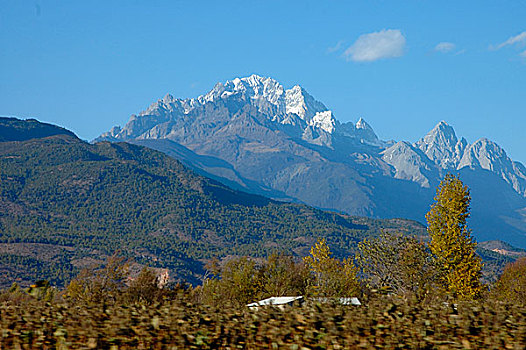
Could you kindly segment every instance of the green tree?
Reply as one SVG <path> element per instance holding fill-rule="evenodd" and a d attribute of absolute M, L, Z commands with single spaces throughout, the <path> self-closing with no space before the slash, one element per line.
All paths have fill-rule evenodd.
<path fill-rule="evenodd" d="M 214 277 L 206 278 L 202 286 L 195 289 L 196 297 L 203 303 L 211 305 L 228 304 L 236 306 L 242 306 L 255 301 L 274 296 L 294 296 L 306 294 L 311 278 L 310 271 L 301 263 L 296 262 L 292 256 L 284 254 L 271 254 L 267 259 L 257 262 L 253 259 L 246 257 L 233 258 L 222 264 L 215 259 L 208 264 L 207 270 Z"/>
<path fill-rule="evenodd" d="M 208 268 L 214 277 L 206 279 L 199 291 L 199 297 L 203 303 L 211 305 L 226 304 L 241 306 L 259 299 L 261 294 L 259 288 L 258 271 L 258 267 L 255 261 L 247 257 L 238 257 L 229 260 L 220 267 L 215 259 Z"/>
<path fill-rule="evenodd" d="M 124 294 L 124 297 L 127 302 L 151 304 L 155 301 L 160 299 L 162 295 L 162 290 L 159 286 L 159 278 L 154 270 L 145 266 L 140 272 L 130 283 Z"/>
<path fill-rule="evenodd" d="M 39 300 L 52 301 L 56 293 L 56 289 L 51 286 L 47 280 L 39 280 L 34 284 L 29 287 L 26 291 L 26 293 Z"/>
<path fill-rule="evenodd" d="M 415 296 L 420 299 L 425 297 L 433 287 L 435 273 L 430 255 L 425 245 L 414 237 L 401 234 L 384 232 L 378 237 L 363 240 L 358 246 L 358 252 L 356 258 L 357 264 L 369 288 L 379 290 L 389 290 L 398 295 Z"/>
<path fill-rule="evenodd" d="M 304 257 L 304 263 L 311 271 L 313 278 L 313 283 L 311 287 L 311 294 L 324 297 L 350 297 L 359 295 L 361 291 L 361 287 L 357 277 L 357 270 L 351 258 L 347 258 L 341 261 L 332 257 L 332 253 L 325 239 L 319 239 L 310 250 L 310 256 Z"/>
<path fill-rule="evenodd" d="M 483 286 L 480 280 L 482 266 L 481 259 L 475 254 L 476 244 L 467 225 L 467 220 L 470 214 L 469 210 L 471 198 L 469 190 L 458 177 L 448 173 L 437 188 L 435 202 L 426 216 L 430 238 L 429 247 L 439 272 L 439 285 L 444 292 L 456 298 L 463 299 L 473 299 L 479 297 L 483 290 Z"/>
<path fill-rule="evenodd" d="M 109 258 L 103 267 L 83 269 L 76 278 L 72 280 L 66 289 L 66 296 L 77 302 L 83 302 L 88 304 L 99 303 L 115 302 L 121 294 L 126 286 L 129 275 L 129 262 L 115 254 Z"/>
<path fill-rule="evenodd" d="M 266 261 L 259 270 L 259 281 L 261 290 L 266 297 L 277 296 L 292 296 L 305 295 L 307 291 L 307 287 L 310 279 L 310 274 L 304 263 L 297 263 L 291 255 L 279 254 L 274 253 L 270 255 Z"/>

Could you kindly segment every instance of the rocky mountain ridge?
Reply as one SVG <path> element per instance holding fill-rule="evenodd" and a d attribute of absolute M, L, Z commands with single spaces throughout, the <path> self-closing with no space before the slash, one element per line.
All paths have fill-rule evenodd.
<path fill-rule="evenodd" d="M 176 157 L 195 169 L 226 183 L 235 184 L 241 189 L 280 199 L 299 201 L 321 208 L 374 217 L 405 217 L 422 221 L 431 203 L 435 188 L 446 172 L 459 173 L 472 190 L 473 200 L 473 222 L 479 238 L 487 239 L 502 238 L 521 246 L 526 247 L 526 168 L 521 163 L 511 160 L 503 149 L 492 141 L 482 138 L 471 144 L 456 135 L 452 127 L 442 120 L 426 135 L 415 143 L 404 141 L 384 141 L 378 138 L 371 126 L 362 117 L 355 123 L 338 121 L 330 110 L 298 85 L 287 90 L 274 79 L 254 75 L 217 84 L 208 94 L 189 99 L 178 99 L 168 94 L 137 115 L 133 115 L 123 128 L 115 127 L 94 141 L 124 141 L 143 144 Z"/>
<path fill-rule="evenodd" d="M 301 133 L 304 140 L 329 146 L 322 141 L 331 138 L 327 135 L 338 134 L 345 137 L 355 138 L 373 145 L 381 144 L 371 127 L 361 118 L 355 125 L 351 122 L 341 124 L 324 104 L 316 100 L 304 89 L 298 85 L 286 90 L 275 80 L 254 75 L 244 78 L 237 78 L 225 83 L 217 83 L 212 90 L 206 94 L 196 98 L 178 99 L 169 94 L 151 105 L 144 111 L 136 115 L 132 115 L 129 121 L 124 128 L 116 127 L 100 136 L 97 140 L 108 139 L 144 139 L 151 138 L 152 133 L 160 132 L 164 138 L 170 138 L 170 133 L 164 133 L 156 127 L 160 124 L 174 121 L 185 116 L 191 116 L 206 106 L 228 102 L 230 109 L 236 108 L 236 104 L 242 103 L 251 105 L 260 113 L 266 115 L 268 120 L 279 125 L 293 127 L 294 131 Z"/>

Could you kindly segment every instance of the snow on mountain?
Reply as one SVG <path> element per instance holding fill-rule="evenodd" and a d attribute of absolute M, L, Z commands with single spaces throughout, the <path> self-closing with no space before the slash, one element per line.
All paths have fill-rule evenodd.
<path fill-rule="evenodd" d="M 377 146 L 384 145 L 378 138 L 373 129 L 361 116 L 355 126 L 356 132 L 355 130 L 356 135 L 362 143 L 366 143 Z"/>
<path fill-rule="evenodd" d="M 284 90 L 283 86 L 273 79 L 259 76 L 257 75 L 253 75 L 243 78 L 238 78 L 228 81 L 224 84 L 218 83 L 208 94 L 198 97 L 197 100 L 202 104 L 209 102 L 213 102 L 220 98 L 225 99 L 235 95 L 240 95 L 246 98 L 256 100 L 263 100 L 280 108 L 281 110 L 283 107 L 283 98 Z"/>
<path fill-rule="evenodd" d="M 328 133 L 333 133 L 335 129 L 337 124 L 337 120 L 334 117 L 331 111 L 325 111 L 321 112 L 317 112 L 314 116 L 309 123 L 309 125 L 319 128 L 327 132 Z"/>
<path fill-rule="evenodd" d="M 327 108 L 320 102 L 316 100 L 301 87 L 297 85 L 292 88 L 285 91 L 285 113 L 290 113 L 298 115 L 302 119 L 306 121 L 310 121 L 316 114 L 327 111 Z"/>
<path fill-rule="evenodd" d="M 220 103 L 234 104 L 240 101 L 253 106 L 261 113 L 267 115 L 270 121 L 285 125 L 295 126 L 301 128 L 301 133 L 309 132 L 305 129 L 308 125 L 313 128 L 316 135 L 323 133 L 333 134 L 338 127 L 339 123 L 335 118 L 332 112 L 328 110 L 324 104 L 316 100 L 304 89 L 298 85 L 287 90 L 278 82 L 271 78 L 254 75 L 248 77 L 238 78 L 221 83 L 217 83 L 209 92 L 196 98 L 178 99 L 169 94 L 151 105 L 145 110 L 137 115 L 132 115 L 124 128 L 116 127 L 109 132 L 102 134 L 100 138 L 119 139 L 140 138 L 145 133 L 151 134 L 150 129 L 162 123 L 173 122 L 192 113 L 197 109 Z M 313 143 L 321 143 L 318 136 Z M 322 139 L 330 139 L 330 136 L 323 136 Z M 321 142 L 326 145 L 330 143 Z"/>
<path fill-rule="evenodd" d="M 347 153 L 355 147 L 367 147 L 360 151 L 391 166 L 394 178 L 412 181 L 426 188 L 437 182 L 446 171 L 457 171 L 466 167 L 486 170 L 496 174 L 513 187 L 516 192 L 526 197 L 526 171 L 524 165 L 512 161 L 498 145 L 484 138 L 471 145 L 463 138 L 458 139 L 453 128 L 443 120 L 422 138 L 412 145 L 406 142 L 386 142 L 379 139 L 370 125 L 362 117 L 354 124 L 350 122 L 340 123 L 326 106 L 318 101 L 298 84 L 287 90 L 275 79 L 254 75 L 216 84 L 210 92 L 196 98 L 178 99 L 168 94 L 137 115 L 132 115 L 124 128 L 116 127 L 101 135 L 98 140 L 161 139 L 166 138 L 179 142 L 196 142 L 213 132 L 227 133 L 244 127 L 240 124 L 234 128 L 230 125 L 240 113 L 246 113 L 256 119 L 263 117 L 269 125 L 282 125 L 281 130 L 291 138 L 298 138 L 311 144 L 329 148 L 333 151 Z M 247 106 L 254 108 L 260 114 L 256 115 Z M 253 124 L 247 120 L 246 127 Z"/>

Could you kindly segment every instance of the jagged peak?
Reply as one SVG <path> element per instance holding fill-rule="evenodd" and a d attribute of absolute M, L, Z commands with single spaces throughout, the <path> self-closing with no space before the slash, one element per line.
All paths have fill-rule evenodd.
<path fill-rule="evenodd" d="M 450 127 L 450 126 L 446 121 L 442 120 L 434 127 L 437 128 L 443 128 Z"/>
<path fill-rule="evenodd" d="M 451 126 L 446 122 L 442 120 L 426 135 L 444 135 L 455 139 L 455 143 L 458 141 L 453 127 Z"/>
<path fill-rule="evenodd" d="M 492 144 L 496 144 L 496 143 L 492 141 L 485 137 L 483 137 L 479 139 L 473 144 L 481 143 L 479 144 L 487 144 L 491 143 Z"/>
<path fill-rule="evenodd" d="M 276 80 L 272 78 L 268 77 L 264 77 L 256 74 L 251 75 L 246 77 L 241 78 L 237 77 L 231 80 L 227 80 L 224 85 L 224 86 L 228 88 L 232 87 L 236 90 L 246 90 L 248 86 L 253 89 L 257 89 L 261 87 L 274 87 L 283 90 L 282 85 Z"/>
<path fill-rule="evenodd" d="M 321 112 L 317 112 L 311 120 L 310 125 L 320 128 L 325 131 L 329 133 L 333 133 L 338 123 L 336 119 L 334 117 L 331 111 L 325 111 Z"/>
<path fill-rule="evenodd" d="M 297 84 L 291 88 L 286 90 L 285 92 L 289 94 L 296 94 L 301 95 L 305 98 L 308 99 L 314 99 L 314 97 L 304 88 L 301 85 Z"/>
<path fill-rule="evenodd" d="M 317 113 L 325 112 L 329 110 L 327 108 L 322 102 L 318 101 L 303 88 L 299 85 L 296 85 L 291 88 L 285 91 L 285 113 L 291 113 L 296 114 L 302 119 L 308 121 L 312 119 Z"/>
<path fill-rule="evenodd" d="M 199 98 L 199 100 L 212 101 L 218 98 L 227 98 L 232 95 L 241 94 L 246 94 L 245 96 L 249 98 L 256 99 L 262 98 L 275 105 L 280 105 L 284 92 L 284 88 L 279 82 L 271 78 L 252 74 L 251 76 L 240 78 L 236 78 L 227 81 L 223 84 L 216 84 L 213 90 L 204 96 Z"/>
<path fill-rule="evenodd" d="M 467 145 L 468 143 L 468 141 L 463 137 L 462 136 L 458 142 L 460 144 Z"/>
<path fill-rule="evenodd" d="M 425 152 L 429 147 L 433 146 L 437 146 L 442 148 L 446 148 L 449 150 L 453 150 L 458 141 L 456 134 L 452 126 L 444 121 L 440 121 L 436 126 L 425 135 L 422 139 L 417 142 L 417 145 Z"/>
<path fill-rule="evenodd" d="M 297 92 L 305 92 L 305 90 L 299 85 L 297 84 L 295 85 L 291 88 L 286 91 Z"/>
<path fill-rule="evenodd" d="M 370 126 L 361 116 L 357 122 L 356 121 L 355 128 L 358 129 L 369 130 L 373 130 L 371 126 Z"/>
<path fill-rule="evenodd" d="M 477 150 L 481 149 L 485 149 L 487 151 L 498 154 L 500 156 L 505 156 L 507 157 L 505 150 L 499 145 L 493 141 L 483 137 L 474 142 L 469 148 Z"/>
<path fill-rule="evenodd" d="M 167 93 L 163 98 L 161 101 L 165 104 L 170 104 L 175 102 L 176 100 L 171 94 Z"/>
<path fill-rule="evenodd" d="M 267 77 L 261 76 L 257 74 L 253 74 L 251 75 L 246 77 L 240 78 L 235 78 L 254 86 L 257 85 L 263 84 L 266 82 L 270 82 L 279 84 L 276 80 L 270 77 Z"/>

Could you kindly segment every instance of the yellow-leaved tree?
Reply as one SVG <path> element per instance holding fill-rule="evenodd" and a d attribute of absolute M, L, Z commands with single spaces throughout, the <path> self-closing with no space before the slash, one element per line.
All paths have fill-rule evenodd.
<path fill-rule="evenodd" d="M 319 239 L 315 245 L 310 249 L 310 255 L 302 259 L 311 272 L 313 279 L 313 283 L 311 286 L 310 294 L 323 297 L 354 297 L 360 295 L 361 287 L 357 277 L 357 269 L 350 258 L 340 260 L 333 257 L 329 247 L 325 239 Z"/>
<path fill-rule="evenodd" d="M 430 238 L 429 247 L 435 261 L 435 265 L 439 272 L 439 285 L 447 294 L 459 299 L 474 299 L 480 296 L 484 287 L 480 280 L 482 266 L 481 259 L 475 254 L 476 244 L 467 225 L 467 220 L 470 214 L 469 210 L 471 198 L 469 190 L 458 177 L 448 173 L 438 186 L 435 198 L 435 202 L 426 216 Z"/>

